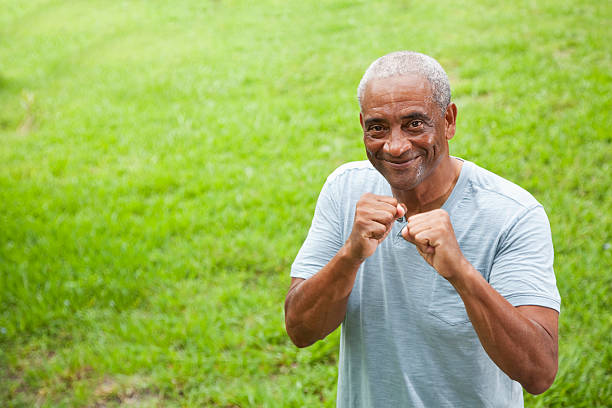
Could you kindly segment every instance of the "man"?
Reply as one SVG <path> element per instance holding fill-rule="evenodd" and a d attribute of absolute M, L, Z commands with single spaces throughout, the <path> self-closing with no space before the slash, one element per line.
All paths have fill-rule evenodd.
<path fill-rule="evenodd" d="M 381 57 L 368 68 L 359 86 L 360 118 L 368 161 L 344 164 L 329 176 L 320 194 L 310 231 L 292 266 L 292 280 L 285 304 L 287 332 L 296 345 L 303 348 L 328 335 L 342 323 L 337 405 L 341 407 L 523 407 L 522 387 L 534 395 L 549 389 L 557 372 L 557 330 L 560 301 L 553 270 L 553 251 L 549 223 L 541 205 L 526 191 L 470 162 L 449 155 L 448 142 L 454 135 L 458 108 L 451 101 L 447 75 L 437 61 L 420 53 L 398 52 Z"/>

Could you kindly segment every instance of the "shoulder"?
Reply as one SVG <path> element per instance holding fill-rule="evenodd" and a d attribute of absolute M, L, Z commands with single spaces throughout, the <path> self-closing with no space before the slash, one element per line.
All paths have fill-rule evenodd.
<path fill-rule="evenodd" d="M 368 160 L 364 160 L 360 161 L 354 161 L 343 164 L 334 170 L 328 177 L 326 183 L 334 183 L 341 180 L 354 179 L 360 179 L 381 176 L 378 172 L 371 164 Z"/>
<path fill-rule="evenodd" d="M 490 205 L 500 206 L 498 210 L 509 207 L 526 210 L 541 206 L 539 202 L 528 191 L 516 184 L 490 171 L 470 162 L 465 162 L 472 166 L 472 170 L 469 184 L 473 194 L 489 201 Z"/>
<path fill-rule="evenodd" d="M 382 175 L 373 167 L 369 161 L 365 160 L 345 163 L 337 168 L 328 176 L 322 191 L 324 194 L 332 196 L 344 205 L 352 206 L 364 193 L 368 192 L 376 194 L 386 195 L 390 194 L 390 188 Z"/>

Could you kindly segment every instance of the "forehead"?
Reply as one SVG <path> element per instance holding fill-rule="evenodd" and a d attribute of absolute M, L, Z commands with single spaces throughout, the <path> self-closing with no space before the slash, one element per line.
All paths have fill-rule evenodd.
<path fill-rule="evenodd" d="M 362 110 L 367 110 L 409 104 L 419 104 L 428 105 L 433 102 L 431 85 L 427 79 L 419 75 L 403 75 L 385 78 L 373 79 L 367 83 L 362 100 Z"/>

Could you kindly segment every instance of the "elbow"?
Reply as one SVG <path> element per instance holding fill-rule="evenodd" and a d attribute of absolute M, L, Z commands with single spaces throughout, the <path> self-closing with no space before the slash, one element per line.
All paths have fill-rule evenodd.
<path fill-rule="evenodd" d="M 533 395 L 538 395 L 543 393 L 549 389 L 554 382 L 556 376 L 557 370 L 556 364 L 555 367 L 544 372 L 539 373 L 534 375 L 529 381 L 525 381 L 522 385 L 525 390 L 529 393 Z"/>
<path fill-rule="evenodd" d="M 290 296 L 288 295 L 285 302 L 285 328 L 287 333 L 293 344 L 300 348 L 304 348 L 313 344 L 321 338 L 317 334 L 315 331 L 308 328 L 301 317 L 295 313 L 291 306 Z"/>
<path fill-rule="evenodd" d="M 303 325 L 292 323 L 290 319 L 287 318 L 285 324 L 287 333 L 293 344 L 299 348 L 304 348 L 310 346 L 320 339 L 311 331 L 304 328 Z"/>
<path fill-rule="evenodd" d="M 289 335 L 290 338 L 294 345 L 298 347 L 299 348 L 304 348 L 309 346 L 313 344 L 317 341 L 316 340 L 312 341 L 314 340 L 301 339 L 294 336 Z"/>
<path fill-rule="evenodd" d="M 529 393 L 533 395 L 538 395 L 543 393 L 547 390 L 549 389 L 552 384 L 552 381 L 539 381 L 532 383 L 523 385 L 523 388 Z"/>
<path fill-rule="evenodd" d="M 293 344 L 299 348 L 304 348 L 309 346 L 315 343 L 319 338 L 311 336 L 306 336 L 302 333 L 296 330 L 291 330 L 287 325 L 286 329 L 287 333 Z"/>

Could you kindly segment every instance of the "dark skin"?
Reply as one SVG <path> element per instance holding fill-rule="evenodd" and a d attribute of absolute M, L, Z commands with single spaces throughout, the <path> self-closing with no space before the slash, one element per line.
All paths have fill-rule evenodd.
<path fill-rule="evenodd" d="M 461 170 L 461 162 L 448 156 L 448 141 L 455 135 L 457 108 L 452 102 L 444 112 L 433 102 L 429 82 L 419 76 L 401 76 L 369 81 L 363 98 L 360 120 L 364 133 L 364 142 L 369 160 L 391 185 L 393 197 L 364 194 L 357 203 L 352 232 L 343 246 L 324 268 L 308 280 L 293 278 L 285 301 L 286 329 L 291 339 L 299 347 L 306 347 L 334 331 L 344 319 L 348 301 L 359 266 L 387 236 L 395 220 L 405 215 L 409 220 L 402 233 L 403 238 L 414 244 L 420 254 L 437 272 L 451 283 L 463 300 L 467 313 L 484 349 L 497 366 L 532 394 L 542 393 L 552 385 L 558 368 L 558 314 L 555 310 L 539 306 L 513 306 L 491 287 L 477 270 L 463 256 L 452 227 L 448 213 L 440 208 L 449 196 Z"/>

